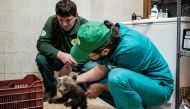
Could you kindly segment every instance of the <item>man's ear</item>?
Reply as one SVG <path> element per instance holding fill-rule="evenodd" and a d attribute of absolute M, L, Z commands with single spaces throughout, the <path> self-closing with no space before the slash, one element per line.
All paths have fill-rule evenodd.
<path fill-rule="evenodd" d="M 103 50 L 101 53 L 102 56 L 107 56 L 109 54 L 110 50 L 111 49 L 106 48 L 104 49 Z"/>
<path fill-rule="evenodd" d="M 77 79 L 77 75 L 73 75 L 72 79 L 75 80 Z"/>

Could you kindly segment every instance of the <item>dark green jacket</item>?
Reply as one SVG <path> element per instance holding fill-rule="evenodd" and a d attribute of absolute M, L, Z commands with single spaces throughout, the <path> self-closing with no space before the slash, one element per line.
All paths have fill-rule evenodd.
<path fill-rule="evenodd" d="M 71 48 L 73 46 L 72 42 L 73 43 L 77 37 L 77 33 L 79 29 L 79 27 L 83 24 L 87 22 L 87 20 L 79 16 L 74 26 L 69 33 L 65 33 L 65 32 L 61 26 L 60 26 L 58 21 L 55 15 L 50 17 L 49 18 L 43 28 L 39 38 L 37 42 L 37 48 L 40 53 L 45 55 L 49 57 L 56 57 L 59 50 L 65 52 L 69 53 Z"/>

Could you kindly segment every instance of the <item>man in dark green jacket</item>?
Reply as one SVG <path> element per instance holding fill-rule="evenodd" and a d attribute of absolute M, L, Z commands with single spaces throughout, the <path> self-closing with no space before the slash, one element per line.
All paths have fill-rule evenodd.
<path fill-rule="evenodd" d="M 46 22 L 42 30 L 39 38 L 37 42 L 37 48 L 39 52 L 36 57 L 36 62 L 38 66 L 38 68 L 43 78 L 44 86 L 45 90 L 44 97 L 44 101 L 45 101 L 51 97 L 55 96 L 57 91 L 56 89 L 57 81 L 55 77 L 54 76 L 54 71 L 59 71 L 59 74 L 64 75 L 66 75 L 64 71 L 64 67 L 63 66 L 67 64 L 72 65 L 76 64 L 76 62 L 73 57 L 69 54 L 70 50 L 73 45 L 77 40 L 77 34 L 79 27 L 83 24 L 87 22 L 87 20 L 79 16 L 78 15 L 76 6 L 74 2 L 70 0 L 61 0 L 57 2 L 55 10 L 56 11 L 56 15 L 49 17 L 49 18 Z"/>

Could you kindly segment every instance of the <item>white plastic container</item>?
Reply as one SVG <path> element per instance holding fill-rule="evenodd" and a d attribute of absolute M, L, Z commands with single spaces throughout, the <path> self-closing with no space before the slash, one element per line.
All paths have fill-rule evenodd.
<path fill-rule="evenodd" d="M 168 9 L 166 7 L 164 14 L 164 18 L 168 18 Z"/>
<path fill-rule="evenodd" d="M 164 18 L 164 14 L 162 9 L 160 9 L 158 19 L 160 18 Z"/>
<path fill-rule="evenodd" d="M 157 8 L 157 4 L 156 6 L 155 4 L 151 10 L 151 14 L 150 18 L 153 19 L 157 19 L 158 18 L 158 14 L 159 12 Z"/>

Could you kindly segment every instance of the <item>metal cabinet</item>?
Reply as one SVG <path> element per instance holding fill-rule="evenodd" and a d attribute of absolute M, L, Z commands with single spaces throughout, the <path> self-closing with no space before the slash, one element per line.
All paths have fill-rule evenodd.
<path fill-rule="evenodd" d="M 166 8 L 169 10 L 168 13 L 169 11 L 168 16 L 171 17 L 176 17 L 177 15 L 177 0 L 160 0 L 159 4 L 159 8 L 162 9 L 166 9 Z M 181 12 L 182 10 L 181 14 L 182 16 L 186 16 L 190 17 L 190 0 L 181 0 L 181 8 L 182 8 Z"/>
<path fill-rule="evenodd" d="M 176 4 L 177 8 L 176 7 L 177 11 L 177 50 L 176 59 L 177 57 L 176 62 L 177 60 L 176 65 L 176 98 L 175 109 L 179 109 L 179 106 L 181 102 L 180 89 L 180 67 L 181 63 L 180 65 L 180 60 L 182 56 L 189 57 L 190 57 L 190 50 L 186 49 L 182 49 L 184 45 L 183 46 L 184 42 L 183 43 L 184 39 L 184 37 L 182 40 L 181 35 L 182 34 L 181 31 L 182 33 L 181 28 L 181 16 L 190 16 L 189 13 L 190 15 L 190 1 L 188 0 L 177 0 L 177 6 Z M 187 11 L 184 11 L 185 10 Z"/>

